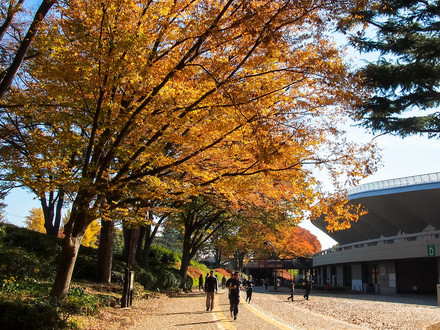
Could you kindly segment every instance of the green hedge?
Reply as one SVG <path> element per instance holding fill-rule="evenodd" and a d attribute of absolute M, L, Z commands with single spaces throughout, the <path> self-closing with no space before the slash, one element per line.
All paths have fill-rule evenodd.
<path fill-rule="evenodd" d="M 57 329 L 67 329 L 67 324 L 66 320 L 61 318 L 58 312 L 57 307 L 43 300 L 34 300 L 30 302 L 27 300 L 12 300 L 10 301 L 0 301 L 0 319 L 1 329 L 6 330 L 27 329 L 25 330 L 42 329 L 46 330 Z"/>

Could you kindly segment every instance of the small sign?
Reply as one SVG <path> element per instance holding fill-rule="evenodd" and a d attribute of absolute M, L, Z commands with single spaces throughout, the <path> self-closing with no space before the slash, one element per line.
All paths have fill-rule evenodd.
<path fill-rule="evenodd" d="M 134 271 L 130 271 L 130 290 L 132 291 L 134 288 L 134 277 L 135 273 Z"/>
<path fill-rule="evenodd" d="M 429 245 L 427 246 L 428 250 L 428 256 L 433 256 L 437 255 L 435 253 L 435 245 Z"/>

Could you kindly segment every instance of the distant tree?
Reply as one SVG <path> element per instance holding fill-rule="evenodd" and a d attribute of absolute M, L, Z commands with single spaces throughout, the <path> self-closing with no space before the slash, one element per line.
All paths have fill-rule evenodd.
<path fill-rule="evenodd" d="M 440 131 L 440 112 L 418 116 L 408 116 L 407 111 L 417 109 L 426 110 L 438 107 L 440 103 L 440 1 L 436 0 L 421 1 L 407 0 L 383 0 L 375 4 L 368 10 L 353 13 L 352 20 L 341 21 L 341 28 L 345 31 L 354 25 L 364 24 L 377 32 L 373 39 L 362 32 L 351 35 L 351 44 L 362 52 L 381 52 L 378 60 L 361 69 L 364 79 L 364 83 L 373 90 L 374 95 L 364 103 L 360 109 L 359 118 L 361 125 L 374 132 L 382 132 L 404 137 L 415 134 L 425 135 L 438 138 Z"/>
<path fill-rule="evenodd" d="M 0 223 L 6 223 L 7 221 L 7 219 L 5 215 L 5 209 L 7 205 L 3 202 L 0 202 Z"/>
<path fill-rule="evenodd" d="M 276 240 L 277 250 L 280 258 L 285 258 L 287 259 L 299 257 L 306 257 L 310 258 L 315 253 L 319 252 L 321 249 L 321 244 L 316 236 L 306 229 L 298 226 L 290 230 L 282 231 Z"/>
<path fill-rule="evenodd" d="M 97 242 L 98 244 L 98 236 L 100 232 L 101 228 L 100 223 L 99 225 L 99 220 L 95 220 L 90 224 L 85 233 L 81 244 L 84 246 L 97 248 L 98 247 Z"/>
<path fill-rule="evenodd" d="M 182 245 L 183 235 L 182 231 L 178 229 L 165 226 L 165 227 L 162 232 L 161 235 L 157 236 L 155 240 L 155 245 L 163 246 L 164 247 L 174 252 L 178 252 L 181 253 L 182 249 Z"/>
<path fill-rule="evenodd" d="M 225 224 L 228 219 L 228 215 L 224 210 L 217 207 L 202 198 L 194 198 L 193 200 L 182 207 L 182 212 L 178 212 L 170 216 L 175 226 L 183 231 L 183 241 L 180 274 L 183 279 L 183 288 L 186 289 L 186 283 L 187 273 L 190 262 L 200 249 L 200 248 L 206 244 L 215 232 Z"/>
<path fill-rule="evenodd" d="M 26 219 L 25 224 L 26 222 L 26 228 L 35 231 L 42 233 L 46 233 L 46 231 L 44 227 L 44 218 L 43 209 L 34 207 L 29 211 L 29 215 L 25 217 Z"/>

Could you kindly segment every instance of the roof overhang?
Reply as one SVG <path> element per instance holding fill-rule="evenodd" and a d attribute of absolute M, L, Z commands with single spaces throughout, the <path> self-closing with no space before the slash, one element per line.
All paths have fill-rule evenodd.
<path fill-rule="evenodd" d="M 360 204 L 369 212 L 367 215 L 361 216 L 357 222 L 353 222 L 351 228 L 339 231 L 327 234 L 341 245 L 361 241 L 372 239 L 377 239 L 382 236 L 386 237 L 395 236 L 402 232 L 408 234 L 422 232 L 428 228 L 432 230 L 436 229 L 440 229 L 440 182 L 427 183 L 376 190 L 372 190 L 349 195 L 350 203 L 355 205 Z M 327 224 L 324 220 L 323 216 L 311 222 L 322 231 L 327 232 L 325 228 Z"/>

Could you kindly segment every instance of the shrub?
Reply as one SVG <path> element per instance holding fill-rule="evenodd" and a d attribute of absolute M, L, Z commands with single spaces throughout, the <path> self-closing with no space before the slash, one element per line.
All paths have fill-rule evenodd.
<path fill-rule="evenodd" d="M 96 258 L 95 258 L 88 256 L 82 255 L 78 255 L 72 275 L 73 278 L 77 280 L 88 280 L 93 279 L 96 272 Z"/>
<path fill-rule="evenodd" d="M 177 254 L 169 250 L 164 247 L 156 245 L 152 245 L 150 249 L 149 254 L 148 263 L 150 267 L 157 267 L 160 265 L 163 267 L 169 267 L 175 264 L 179 259 L 177 256 Z"/>
<path fill-rule="evenodd" d="M 0 279 L 3 280 L 13 274 L 15 278 L 31 278 L 39 280 L 48 280 L 52 278 L 56 271 L 56 259 L 54 256 L 47 258 L 43 258 L 34 253 L 22 248 L 14 247 L 15 248 L 5 247 L 0 250 Z"/>
<path fill-rule="evenodd" d="M 177 269 L 173 268 L 150 268 L 146 269 L 139 269 L 135 270 L 135 280 L 145 287 L 145 289 L 152 291 L 160 290 L 164 290 L 181 287 L 180 286 L 182 282 L 181 278 Z"/>
<path fill-rule="evenodd" d="M 61 305 L 63 309 L 67 312 L 71 314 L 76 314 L 91 315 L 95 314 L 98 310 L 99 302 L 100 301 L 99 296 L 87 294 L 82 288 L 78 287 L 73 287 L 69 289 L 68 294 L 65 300 L 63 300 Z"/>
<path fill-rule="evenodd" d="M 194 284 L 194 280 L 188 273 L 186 283 L 186 287 L 188 291 L 191 291 Z"/>
<path fill-rule="evenodd" d="M 20 300 L 16 300 L 4 301 L 0 301 L 0 322 L 2 330 L 8 330 L 25 329 L 29 330 L 38 329 L 63 329 L 67 328 L 67 321 L 61 318 L 58 313 L 57 308 L 48 302 L 41 299 L 35 299 L 31 301 L 27 300 Z"/>
<path fill-rule="evenodd" d="M 46 258 L 53 259 L 53 257 L 58 255 L 61 250 L 61 240 L 55 237 L 49 236 L 45 234 L 22 228 L 17 227 L 12 225 L 4 225 L 6 230 L 6 236 L 4 239 L 4 246 L 19 247 L 31 253 L 37 254 L 41 257 Z"/>

